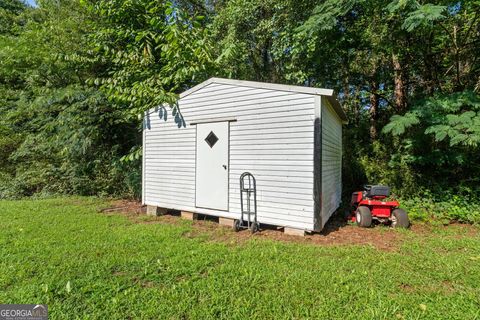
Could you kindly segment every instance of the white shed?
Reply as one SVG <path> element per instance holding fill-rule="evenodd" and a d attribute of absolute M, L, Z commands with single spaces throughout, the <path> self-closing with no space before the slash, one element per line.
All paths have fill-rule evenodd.
<path fill-rule="evenodd" d="M 233 219 L 240 219 L 240 201 L 239 178 L 242 173 L 249 172 L 256 178 L 258 222 L 307 231 L 320 231 L 341 202 L 342 125 L 347 119 L 332 90 L 326 89 L 216 78 L 212 78 L 180 94 L 178 105 L 181 113 L 174 114 L 173 120 L 165 107 L 154 108 L 145 114 L 143 142 L 142 202 L 153 209 L 172 209 Z"/>

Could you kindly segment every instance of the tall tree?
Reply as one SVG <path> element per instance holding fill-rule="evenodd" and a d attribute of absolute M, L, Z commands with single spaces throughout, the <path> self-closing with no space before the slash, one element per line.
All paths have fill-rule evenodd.
<path fill-rule="evenodd" d="M 6 135 L 6 140 L 12 142 L 2 155 L 11 165 L 2 169 L 0 196 L 22 196 L 41 192 L 89 194 L 124 192 L 129 187 L 129 193 L 133 194 L 132 184 L 125 180 L 132 171 L 114 163 L 138 141 L 130 139 L 136 127 L 121 121 L 121 114 L 110 106 L 102 94 L 84 84 L 99 70 L 96 62 L 85 59 L 89 45 L 87 36 L 94 20 L 77 1 L 67 1 L 40 1 L 38 7 L 24 9 L 17 19 L 24 22 L 17 26 L 15 32 L 0 36 L 0 83 L 8 94 L 1 94 L 6 100 L 0 107 L 0 128 Z"/>
<path fill-rule="evenodd" d="M 120 0 L 109 0 L 90 3 L 90 9 L 98 15 L 101 22 L 97 24 L 91 38 L 94 49 L 93 55 L 100 58 L 107 63 L 106 72 L 91 80 L 105 92 L 112 103 L 125 106 L 126 116 L 137 118 L 145 110 L 165 104 L 174 106 L 178 92 L 206 78 L 213 72 L 214 62 L 212 54 L 212 43 L 204 26 L 204 16 L 194 14 L 199 10 L 204 10 L 199 2 L 181 2 L 177 3 L 146 0 L 132 2 Z M 177 115 L 175 107 L 172 111 Z"/>

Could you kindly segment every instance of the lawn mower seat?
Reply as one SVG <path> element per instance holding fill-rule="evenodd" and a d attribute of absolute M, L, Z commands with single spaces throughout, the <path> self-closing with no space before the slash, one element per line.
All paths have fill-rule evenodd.
<path fill-rule="evenodd" d="M 366 187 L 365 185 L 366 197 L 370 198 L 377 197 L 388 197 L 390 194 L 390 189 L 388 186 L 376 185 L 367 185 Z"/>

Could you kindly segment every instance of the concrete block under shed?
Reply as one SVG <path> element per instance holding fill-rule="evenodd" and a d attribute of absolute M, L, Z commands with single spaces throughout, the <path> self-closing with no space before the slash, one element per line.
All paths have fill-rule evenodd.
<path fill-rule="evenodd" d="M 158 216 L 163 215 L 167 213 L 168 209 L 155 206 L 147 205 L 147 215 L 156 216 Z"/>
<path fill-rule="evenodd" d="M 219 217 L 219 224 L 223 226 L 227 226 L 228 227 L 233 228 L 235 221 L 234 219 L 225 218 L 221 217 Z"/>
<path fill-rule="evenodd" d="M 284 230 L 284 234 L 296 236 L 299 236 L 304 237 L 305 235 L 305 230 L 301 229 L 291 228 L 285 227 Z"/>
<path fill-rule="evenodd" d="M 198 216 L 198 214 L 193 212 L 185 211 L 181 211 L 181 217 L 182 219 L 191 220 L 196 220 Z"/>

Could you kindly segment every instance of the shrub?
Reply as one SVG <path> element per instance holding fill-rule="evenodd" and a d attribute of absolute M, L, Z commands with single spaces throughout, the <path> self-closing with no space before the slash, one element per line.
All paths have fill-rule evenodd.
<path fill-rule="evenodd" d="M 480 224 L 480 202 L 478 197 L 467 195 L 451 195 L 448 191 L 445 195 L 441 196 L 429 194 L 425 194 L 422 196 L 418 196 L 411 198 L 399 199 L 403 208 L 407 210 L 409 215 L 412 220 L 423 221 L 438 221 L 444 224 L 455 222 L 476 224 Z"/>

